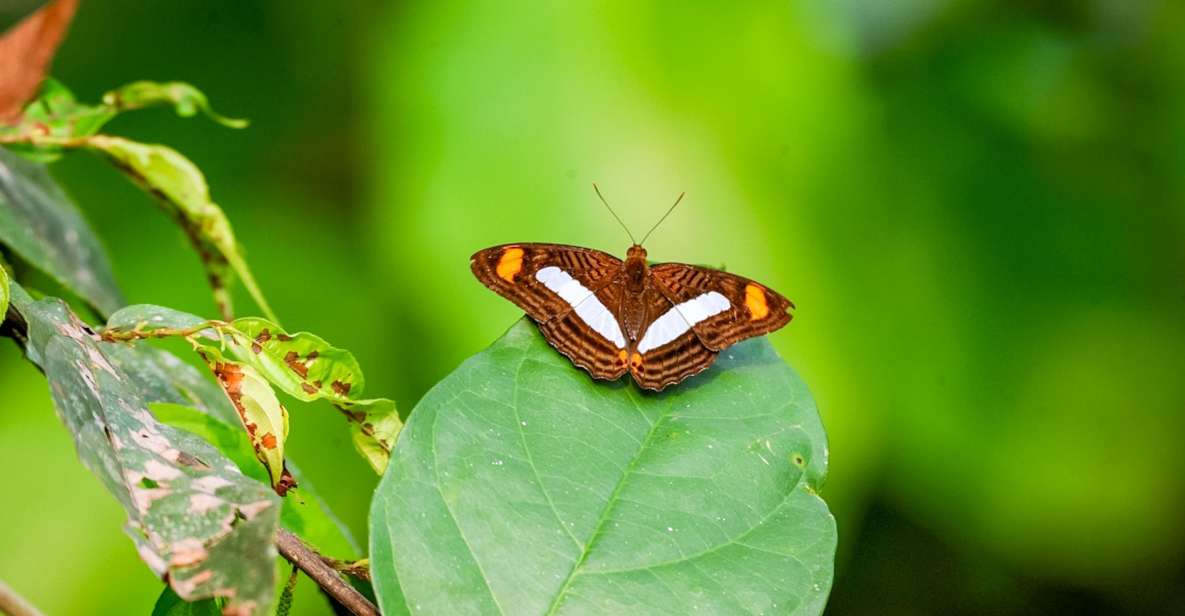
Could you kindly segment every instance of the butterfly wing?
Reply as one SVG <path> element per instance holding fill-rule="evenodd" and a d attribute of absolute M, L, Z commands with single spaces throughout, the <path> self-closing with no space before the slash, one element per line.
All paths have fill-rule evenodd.
<path fill-rule="evenodd" d="M 622 272 L 622 262 L 608 253 L 580 247 L 552 244 L 521 243 L 497 246 L 480 251 L 471 257 L 471 269 L 480 282 L 520 307 L 534 320 L 549 343 L 578 366 L 600 379 L 618 379 L 627 369 L 625 349 L 626 345 L 619 318 L 620 304 L 612 302 L 605 303 L 610 294 L 608 289 Z"/>
<path fill-rule="evenodd" d="M 742 340 L 774 331 L 790 322 L 793 303 L 779 294 L 752 280 L 721 271 L 686 264 L 666 263 L 652 266 L 650 270 L 655 286 L 672 302 L 699 339 L 710 350 L 719 351 Z"/>
<path fill-rule="evenodd" d="M 657 391 L 683 380 L 708 368 L 716 359 L 717 351 L 708 348 L 691 329 L 685 316 L 661 290 L 652 285 L 643 295 L 643 302 L 646 307 L 645 327 L 631 354 L 630 368 L 631 376 L 640 387 Z"/>

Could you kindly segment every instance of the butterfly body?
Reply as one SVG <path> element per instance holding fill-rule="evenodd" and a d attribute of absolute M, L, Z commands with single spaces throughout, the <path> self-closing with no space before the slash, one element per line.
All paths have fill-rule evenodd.
<path fill-rule="evenodd" d="M 723 349 L 741 340 L 776 330 L 790 321 L 791 301 L 749 279 L 716 270 L 677 263 L 649 264 L 643 246 L 631 245 L 624 261 L 598 250 L 554 244 L 520 243 L 491 247 L 474 254 L 470 261 L 473 274 L 486 286 L 515 303 L 535 321 L 550 344 L 597 379 L 616 380 L 628 371 L 640 387 L 657 391 L 707 369 Z"/>

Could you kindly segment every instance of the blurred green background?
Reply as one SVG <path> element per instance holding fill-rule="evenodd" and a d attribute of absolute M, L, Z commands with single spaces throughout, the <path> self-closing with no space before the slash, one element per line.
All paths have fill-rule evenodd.
<path fill-rule="evenodd" d="M 509 241 L 573 242 L 622 254 L 629 242 L 589 188 L 595 179 L 632 229 L 645 230 L 682 190 L 689 196 L 647 244 L 652 258 L 718 265 L 766 282 L 798 303 L 797 319 L 772 340 L 813 388 L 831 439 L 831 473 L 824 494 L 839 522 L 841 544 L 829 614 L 1185 613 L 1185 375 L 1185 3 L 1167 1 L 859 0 L 727 3 L 283 2 L 118 2 L 83 2 L 52 71 L 85 101 L 128 81 L 181 79 L 198 85 L 225 114 L 252 118 L 251 129 L 236 132 L 155 109 L 118 119 L 110 131 L 172 145 L 199 163 L 234 225 L 265 292 L 289 328 L 312 330 L 359 356 L 372 394 L 394 396 L 405 413 L 437 379 L 506 330 L 520 312 L 472 280 L 466 260 L 478 248 Z M 79 463 L 52 409 L 45 382 L 6 342 L 0 360 L 0 576 L 51 614 L 145 614 L 161 588 L 121 531 L 121 509 Z M 53 168 L 103 238 L 128 298 L 214 315 L 197 257 L 150 200 L 96 158 L 76 153 Z M 293 412 L 291 454 L 360 538 L 375 476 L 353 451 L 343 422 L 327 409 L 301 407 Z M 305 582 L 297 613 L 326 612 Z"/>

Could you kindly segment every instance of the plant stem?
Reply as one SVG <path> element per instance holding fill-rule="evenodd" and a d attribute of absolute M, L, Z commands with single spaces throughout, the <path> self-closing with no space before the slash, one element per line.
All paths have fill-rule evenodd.
<path fill-rule="evenodd" d="M 9 616 L 45 616 L 40 611 L 10 587 L 2 580 L 0 580 L 0 614 L 5 614 Z"/>
<path fill-rule="evenodd" d="M 339 576 L 337 572 L 323 560 L 322 556 L 307 546 L 295 534 L 283 529 L 278 529 L 276 543 L 281 554 L 312 579 L 331 597 L 354 614 L 358 616 L 379 616 L 379 611 L 369 600 Z"/>

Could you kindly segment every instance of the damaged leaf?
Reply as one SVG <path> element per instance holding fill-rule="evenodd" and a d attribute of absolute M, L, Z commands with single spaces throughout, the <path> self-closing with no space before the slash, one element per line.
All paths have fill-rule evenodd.
<path fill-rule="evenodd" d="M 42 165 L 28 161 L 0 147 L 0 244 L 33 267 L 41 271 L 104 315 L 112 313 L 125 303 L 116 283 L 104 250 L 92 229 L 74 205 Z"/>
<path fill-rule="evenodd" d="M 91 106 L 79 103 L 67 88 L 56 80 L 46 79 L 38 98 L 27 106 L 19 123 L 11 126 L 0 126 L 0 143 L 28 158 L 43 162 L 55 161 L 66 147 L 88 149 L 103 155 L 147 192 L 154 196 L 185 232 L 202 261 L 220 312 L 226 320 L 234 317 L 228 288 L 234 274 L 238 276 L 263 313 L 276 320 L 243 257 L 229 222 L 221 208 L 211 200 L 205 178 L 193 163 L 175 150 L 162 145 L 151 145 L 97 133 L 103 126 L 122 111 L 163 104 L 172 105 L 179 115 L 188 117 L 201 110 L 224 125 L 240 127 L 243 121 L 226 119 L 212 112 L 203 93 L 185 83 L 136 82 L 107 93 L 102 104 Z"/>
<path fill-rule="evenodd" d="M 153 195 L 184 230 L 198 253 L 207 272 L 222 318 L 230 319 L 233 313 L 228 287 L 232 274 L 237 274 L 254 300 L 269 318 L 276 320 L 241 253 L 230 224 L 221 208 L 211 200 L 205 178 L 195 164 L 176 151 L 163 145 L 148 145 L 117 137 L 98 135 L 88 139 L 88 146 L 104 154 L 140 186 Z"/>
<path fill-rule="evenodd" d="M 276 492 L 282 496 L 297 483 L 285 467 L 283 452 L 288 433 L 288 414 L 269 384 L 252 366 L 224 358 L 218 348 L 195 343 L 194 348 L 211 369 L 216 379 L 235 409 L 254 449 L 255 455 L 268 471 L 271 483 Z"/>
<path fill-rule="evenodd" d="M 253 368 L 273 385 L 292 397 L 305 402 L 325 400 L 333 404 L 351 423 L 352 439 L 359 452 L 378 473 L 383 473 L 402 424 L 393 401 L 385 398 L 363 399 L 364 376 L 352 353 L 333 346 L 318 336 L 305 332 L 289 334 L 272 322 L 261 318 L 241 318 L 232 322 L 208 321 L 193 315 L 157 306 L 137 305 L 120 310 L 110 318 L 103 335 L 107 340 L 200 334 L 211 341 L 216 340 L 244 364 Z"/>
<path fill-rule="evenodd" d="M 103 104 L 119 112 L 159 105 L 171 105 L 179 117 L 192 117 L 199 112 L 203 113 L 212 120 L 227 127 L 239 129 L 247 127 L 248 120 L 228 118 L 213 111 L 205 94 L 190 84 L 183 82 L 167 82 L 137 81 L 108 92 L 103 96 Z"/>
<path fill-rule="evenodd" d="M 202 371 L 184 362 L 168 351 L 144 344 L 101 342 L 100 347 L 114 366 L 128 377 L 129 384 L 140 392 L 158 421 L 194 434 L 216 447 L 246 475 L 266 484 L 271 482 L 268 472 L 259 462 L 234 408 L 222 390 Z M 287 460 L 286 465 L 300 488 L 282 501 L 281 524 L 323 553 L 344 559 L 355 559 L 361 552 L 351 533 L 336 517 L 314 487 L 300 472 L 298 467 Z"/>
<path fill-rule="evenodd" d="M 324 554 L 342 559 L 355 559 L 360 553 L 360 549 L 350 531 L 338 520 L 313 486 L 302 474 L 297 466 L 289 461 L 288 468 L 300 487 L 282 500 L 281 525 Z M 264 482 L 270 481 L 266 471 L 257 461 L 250 442 L 242 429 L 194 408 L 176 404 L 151 404 L 151 410 L 159 421 L 195 434 L 215 446 L 247 475 Z"/>
<path fill-rule="evenodd" d="M 133 379 L 113 363 L 96 337 L 58 298 L 35 301 L 17 285 L 12 286 L 12 302 L 29 325 L 28 356 L 44 370 L 59 416 L 74 438 L 79 457 L 123 506 L 129 516 L 125 529 L 137 546 L 142 559 L 183 598 L 190 601 L 214 597 L 226 598 L 225 614 L 246 615 L 269 614 L 275 593 L 274 538 L 280 510 L 278 497 L 264 485 L 243 475 L 231 461 L 202 439 L 156 421 Z"/>
<path fill-rule="evenodd" d="M 239 359 L 256 367 L 274 384 L 291 396 L 304 401 L 327 400 L 341 410 L 352 423 L 354 441 L 358 450 L 380 475 L 385 468 L 396 437 L 402 425 L 393 401 L 386 399 L 363 399 L 364 378 L 360 367 L 351 353 L 332 346 L 318 336 L 303 331 L 289 335 L 273 323 L 257 318 L 241 318 L 231 324 L 235 333 L 229 346 Z"/>

